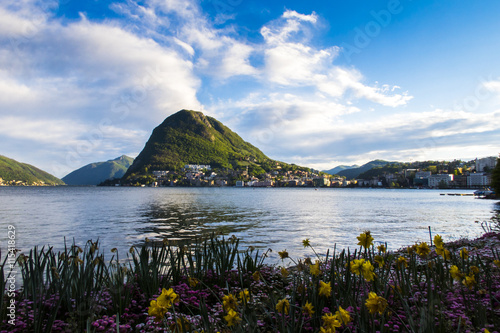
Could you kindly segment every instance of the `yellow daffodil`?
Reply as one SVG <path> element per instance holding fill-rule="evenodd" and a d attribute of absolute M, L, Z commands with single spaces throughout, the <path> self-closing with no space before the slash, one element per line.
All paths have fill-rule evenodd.
<path fill-rule="evenodd" d="M 244 304 L 248 303 L 250 299 L 250 294 L 247 288 L 239 292 L 239 297 Z"/>
<path fill-rule="evenodd" d="M 413 246 L 407 248 L 407 251 L 409 255 L 412 255 L 415 251 L 416 253 L 417 248 L 417 244 L 416 244 L 412 245 Z"/>
<path fill-rule="evenodd" d="M 494 260 L 493 262 L 495 266 L 499 267 L 500 269 L 500 260 Z"/>
<path fill-rule="evenodd" d="M 462 283 L 471 290 L 476 284 L 477 283 L 474 276 L 472 275 L 468 275 L 470 276 L 466 276 Z"/>
<path fill-rule="evenodd" d="M 289 312 L 290 305 L 288 300 L 287 299 L 283 299 L 279 301 L 276 306 L 276 310 L 280 313 L 288 314 Z"/>
<path fill-rule="evenodd" d="M 458 267 L 456 265 L 452 265 L 450 268 L 450 274 L 453 279 L 457 281 L 460 281 L 462 279 L 463 275 L 460 271 Z"/>
<path fill-rule="evenodd" d="M 255 271 L 252 275 L 253 280 L 255 281 L 259 281 L 261 277 L 261 275 L 259 271 Z"/>
<path fill-rule="evenodd" d="M 418 255 L 424 258 L 430 253 L 430 248 L 426 242 L 422 242 L 417 246 L 416 251 Z"/>
<path fill-rule="evenodd" d="M 450 260 L 451 258 L 451 252 L 449 250 L 445 249 L 443 254 L 442 257 L 446 260 Z"/>
<path fill-rule="evenodd" d="M 436 247 L 437 249 L 438 247 L 442 248 L 444 247 L 444 243 L 442 238 L 438 233 L 436 236 L 435 234 L 433 241 L 434 239 L 434 244 Z"/>
<path fill-rule="evenodd" d="M 335 333 L 336 331 L 336 329 L 334 328 L 330 328 L 320 327 L 320 333 Z"/>
<path fill-rule="evenodd" d="M 331 287 L 331 283 L 330 282 L 326 283 L 322 281 L 320 281 L 319 291 L 319 295 L 321 296 L 330 297 L 331 295 L 331 291 L 332 291 Z"/>
<path fill-rule="evenodd" d="M 306 301 L 306 303 L 302 308 L 303 313 L 307 314 L 311 318 L 314 313 L 314 308 L 312 304 L 308 301 Z"/>
<path fill-rule="evenodd" d="M 386 244 L 382 244 L 378 246 L 377 245 L 377 250 L 381 253 L 386 253 L 387 249 L 385 245 Z"/>
<path fill-rule="evenodd" d="M 478 274 L 479 272 L 479 268 L 476 266 L 470 266 L 470 270 L 471 274 Z"/>
<path fill-rule="evenodd" d="M 157 301 L 156 300 L 152 300 L 150 303 L 150 305 L 148 311 L 148 315 L 150 316 L 154 316 L 156 322 L 160 322 L 163 318 L 166 313 L 168 312 L 168 308 L 166 307 L 159 306 Z"/>
<path fill-rule="evenodd" d="M 351 260 L 350 267 L 351 272 L 357 275 L 361 275 L 362 274 L 361 269 L 362 271 L 362 267 L 365 261 L 365 259 L 356 259 L 352 261 Z"/>
<path fill-rule="evenodd" d="M 467 260 L 469 257 L 469 251 L 465 248 L 464 248 L 460 250 L 460 257 L 465 260 Z"/>
<path fill-rule="evenodd" d="M 169 308 L 173 306 L 174 303 L 178 302 L 179 298 L 177 294 L 173 290 L 172 288 L 168 289 L 163 288 L 160 296 L 155 300 L 151 300 L 150 306 L 148 310 L 148 314 L 155 317 L 155 321 L 161 321 L 161 320 L 167 312 Z"/>
<path fill-rule="evenodd" d="M 362 265 L 361 270 L 362 276 L 364 277 L 366 281 L 373 281 L 374 277 L 375 277 L 374 270 L 374 266 L 368 261 L 367 261 Z"/>
<path fill-rule="evenodd" d="M 445 251 L 444 247 L 438 246 L 440 247 L 436 246 L 435 250 L 436 254 L 442 256 L 444 255 L 444 251 Z"/>
<path fill-rule="evenodd" d="M 329 329 L 333 331 L 331 332 L 335 332 L 335 329 L 341 327 L 341 325 L 342 325 L 337 316 L 332 314 L 333 313 L 326 313 L 326 314 L 322 316 L 323 323 L 323 327 L 326 329 Z"/>
<path fill-rule="evenodd" d="M 377 255 L 374 257 L 374 261 L 379 265 L 379 268 L 382 268 L 383 267 L 385 263 L 384 259 L 381 255 Z"/>
<path fill-rule="evenodd" d="M 373 245 L 373 241 L 374 239 L 371 235 L 370 231 L 364 231 L 366 232 L 359 234 L 361 235 L 357 237 L 358 241 L 359 241 L 357 245 L 359 245 L 367 249 L 371 247 Z"/>
<path fill-rule="evenodd" d="M 304 248 L 309 247 L 310 247 L 310 242 L 308 238 L 307 238 L 303 240 L 302 243 L 304 247 Z"/>
<path fill-rule="evenodd" d="M 287 258 L 289 257 L 289 253 L 285 250 L 278 252 L 279 255 L 282 260 Z"/>
<path fill-rule="evenodd" d="M 345 310 L 340 306 L 339 305 L 339 309 L 335 314 L 335 315 L 339 320 L 342 324 L 346 325 L 347 324 L 352 321 L 351 320 L 350 313 L 346 310 Z"/>
<path fill-rule="evenodd" d="M 280 270 L 281 274 L 283 277 L 287 277 L 289 275 L 289 271 L 284 267 L 281 267 Z"/>
<path fill-rule="evenodd" d="M 370 313 L 374 314 L 374 313 L 378 312 L 379 314 L 383 314 L 388 304 L 386 299 L 377 295 L 376 293 L 372 292 L 370 292 L 365 304 L 367 307 Z"/>
<path fill-rule="evenodd" d="M 157 298 L 157 302 L 159 306 L 168 308 L 172 307 L 173 304 L 178 302 L 179 301 L 179 297 L 174 291 L 172 288 L 168 289 L 168 290 L 164 288 L 163 287 L 161 295 Z"/>
<path fill-rule="evenodd" d="M 228 314 L 223 318 L 227 321 L 228 325 L 229 326 L 233 326 L 238 324 L 241 320 L 238 313 L 232 309 L 231 308 L 228 312 Z"/>
<path fill-rule="evenodd" d="M 315 264 L 308 267 L 310 267 L 310 271 L 311 275 L 316 276 L 318 276 L 319 275 L 321 271 L 320 270 L 320 264 L 318 260 L 317 260 Z"/>
<path fill-rule="evenodd" d="M 188 283 L 191 288 L 193 288 L 197 286 L 199 282 L 199 280 L 195 278 L 189 277 L 188 279 Z"/>
<path fill-rule="evenodd" d="M 397 260 L 397 267 L 401 267 L 399 266 L 404 265 L 404 267 L 407 267 L 408 265 L 408 260 L 404 257 L 400 256 Z"/>
<path fill-rule="evenodd" d="M 231 309 L 235 310 L 237 309 L 237 305 L 238 303 L 236 297 L 232 294 L 228 294 L 230 295 L 225 295 L 223 298 L 223 306 L 226 311 L 228 311 Z"/>

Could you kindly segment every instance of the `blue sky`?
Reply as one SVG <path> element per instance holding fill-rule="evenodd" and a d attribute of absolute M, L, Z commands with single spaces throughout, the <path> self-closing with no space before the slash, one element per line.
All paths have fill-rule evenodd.
<path fill-rule="evenodd" d="M 345 1 L 151 0 L 137 1 L 63 0 L 59 1 L 3 0 L 0 4 L 0 154 L 35 165 L 60 177 L 88 163 L 115 158 L 123 154 L 134 156 L 141 151 L 152 130 L 168 116 L 183 108 L 199 110 L 220 120 L 273 159 L 327 170 L 339 164 L 363 163 L 377 158 L 402 161 L 467 159 L 496 155 L 500 152 L 500 41 L 499 1 Z"/>

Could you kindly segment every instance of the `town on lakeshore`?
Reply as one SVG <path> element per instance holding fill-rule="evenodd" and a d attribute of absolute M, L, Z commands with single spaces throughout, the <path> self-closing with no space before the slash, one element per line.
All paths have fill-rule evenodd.
<path fill-rule="evenodd" d="M 1 177 L 0 180 L 0 186 L 52 186 L 52 184 L 48 184 L 43 181 L 35 182 L 31 183 L 27 181 L 23 180 L 6 180 L 4 181 Z"/>
<path fill-rule="evenodd" d="M 491 172 L 496 166 L 497 158 L 493 156 L 469 161 L 436 162 L 432 161 L 405 163 L 392 163 L 388 162 L 384 166 L 372 168 L 362 173 L 358 177 L 351 179 L 345 176 L 333 175 L 320 171 L 276 162 L 272 171 L 256 175 L 249 174 L 248 168 L 235 170 L 225 169 L 215 169 L 208 165 L 186 165 L 180 171 L 164 170 L 153 170 L 148 178 L 132 179 L 130 183 L 121 184 L 127 186 L 150 186 L 154 187 L 169 186 L 225 186 L 248 187 L 368 187 L 403 188 L 464 188 L 484 188 L 491 185 Z M 120 185 L 119 181 L 115 181 L 115 185 Z"/>

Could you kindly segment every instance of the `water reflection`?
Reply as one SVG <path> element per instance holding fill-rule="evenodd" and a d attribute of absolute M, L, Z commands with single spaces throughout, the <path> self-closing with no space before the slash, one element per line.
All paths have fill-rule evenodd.
<path fill-rule="evenodd" d="M 197 238 L 206 238 L 212 234 L 221 235 L 226 235 L 244 232 L 252 228 L 258 227 L 258 214 L 255 215 L 246 213 L 242 213 L 238 207 L 222 204 L 219 206 L 208 205 L 202 202 L 195 202 L 188 203 L 169 200 L 156 200 L 148 204 L 141 217 L 147 220 L 146 226 L 140 228 L 138 233 L 143 240 L 147 237 L 154 240 L 187 241 Z"/>
<path fill-rule="evenodd" d="M 482 228 L 491 229 L 491 231 L 493 231 L 500 232 L 500 202 L 496 202 L 494 205 L 494 209 L 492 212 L 493 216 L 490 219 L 486 224 L 482 224 L 485 226 Z"/>

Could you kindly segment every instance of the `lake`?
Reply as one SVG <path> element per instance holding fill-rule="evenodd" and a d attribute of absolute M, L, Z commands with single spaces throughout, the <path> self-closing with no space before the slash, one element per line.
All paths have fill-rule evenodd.
<path fill-rule="evenodd" d="M 191 240 L 198 236 L 216 232 L 229 236 L 236 235 L 244 246 L 251 245 L 261 249 L 273 248 L 270 260 L 276 260 L 277 252 L 286 249 L 294 258 L 312 254 L 309 249 L 304 249 L 301 241 L 307 237 L 318 252 L 323 253 L 336 244 L 337 248 L 356 247 L 356 236 L 366 230 L 370 230 L 376 241 L 387 242 L 389 249 L 396 249 L 415 242 L 429 240 L 428 226 L 432 227 L 432 232 L 441 234 L 445 241 L 463 236 L 476 237 L 484 232 L 480 224 L 474 221 L 489 221 L 496 212 L 496 201 L 475 199 L 471 196 L 459 196 L 439 195 L 443 193 L 473 193 L 467 190 L 351 189 L 311 188 L 142 188 L 109 187 L 4 187 L 0 188 L 0 234 L 2 253 L 6 250 L 8 226 L 13 225 L 16 229 L 16 246 L 24 252 L 34 246 L 50 245 L 57 249 L 62 249 L 65 237 L 69 245 L 74 240 L 80 245 L 89 239 L 100 241 L 107 254 L 115 246 L 124 257 L 130 246 L 143 243 L 145 239 L 160 240 L 164 238 L 175 240 Z"/>

